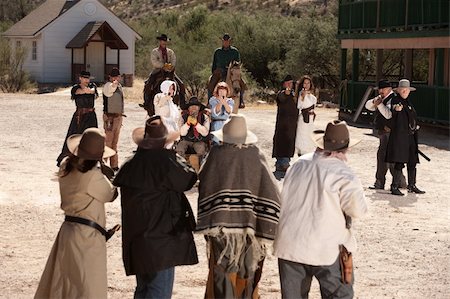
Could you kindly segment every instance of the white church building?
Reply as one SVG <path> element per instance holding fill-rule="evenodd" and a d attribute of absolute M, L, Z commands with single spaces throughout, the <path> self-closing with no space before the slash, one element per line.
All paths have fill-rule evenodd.
<path fill-rule="evenodd" d="M 132 81 L 135 71 L 135 42 L 143 38 L 138 33 L 97 0 L 48 0 L 2 34 L 9 39 L 12 47 L 24 47 L 28 50 L 26 59 L 24 63 L 24 69 L 30 73 L 33 79 L 40 83 L 61 83 L 76 82 L 81 71 L 86 69 L 94 77 L 94 81 L 101 82 L 107 79 L 107 75 L 113 67 L 118 67 L 125 76 L 125 85 Z"/>

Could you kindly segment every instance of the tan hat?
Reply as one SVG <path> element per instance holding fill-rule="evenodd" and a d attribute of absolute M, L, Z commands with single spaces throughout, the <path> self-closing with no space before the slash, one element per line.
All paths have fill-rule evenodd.
<path fill-rule="evenodd" d="M 116 152 L 112 149 L 106 146 L 105 145 L 105 135 L 100 129 L 96 128 L 88 128 L 81 134 L 75 134 L 70 136 L 67 140 L 67 145 L 70 152 L 74 155 L 80 158 L 87 160 L 99 160 L 113 156 Z"/>
<path fill-rule="evenodd" d="M 352 147 L 353 146 L 360 142 L 360 140 L 354 139 L 350 139 L 349 133 L 346 122 L 338 120 L 333 120 L 327 124 L 325 132 L 320 134 L 313 134 L 313 140 L 318 147 L 325 150 L 330 151 L 337 151 Z"/>
<path fill-rule="evenodd" d="M 162 121 L 161 116 L 157 115 L 150 117 L 146 122 L 146 126 L 134 129 L 132 133 L 132 138 L 135 143 L 140 147 L 146 149 L 159 149 L 164 148 L 165 145 L 173 142 L 180 136 L 180 132 L 171 132 L 169 133 L 167 128 Z"/>
<path fill-rule="evenodd" d="M 399 82 L 398 87 L 394 89 L 395 91 L 399 89 L 400 88 L 407 88 L 411 91 L 415 91 L 417 89 L 415 88 L 410 86 L 410 81 L 406 79 L 401 79 Z"/>
<path fill-rule="evenodd" d="M 225 143 L 236 144 L 249 144 L 256 143 L 258 139 L 256 135 L 252 131 L 247 130 L 246 119 L 243 115 L 239 114 L 231 114 L 230 120 L 225 123 L 221 130 L 210 132 L 215 136 L 221 141 Z"/>

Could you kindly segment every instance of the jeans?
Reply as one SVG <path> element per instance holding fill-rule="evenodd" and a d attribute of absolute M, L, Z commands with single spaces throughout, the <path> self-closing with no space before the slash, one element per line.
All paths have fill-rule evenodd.
<path fill-rule="evenodd" d="M 333 264 L 328 266 L 313 266 L 280 259 L 278 259 L 279 272 L 281 284 L 282 299 L 300 299 L 298 298 L 307 299 L 309 293 L 313 275 L 319 281 L 321 296 L 323 298 L 337 299 L 335 298 L 349 299 L 353 298 L 353 282 L 350 284 L 344 284 L 341 279 L 341 275 L 339 259 L 338 257 Z"/>
<path fill-rule="evenodd" d="M 146 274 L 140 275 L 136 275 L 137 284 L 134 296 L 135 299 L 139 298 L 160 299 L 170 299 L 172 295 L 173 286 L 174 280 L 174 272 L 175 268 L 171 267 L 157 272 Z"/>
<path fill-rule="evenodd" d="M 275 163 L 276 169 L 280 169 L 286 167 L 288 167 L 291 159 L 288 157 L 276 157 L 276 161 Z"/>

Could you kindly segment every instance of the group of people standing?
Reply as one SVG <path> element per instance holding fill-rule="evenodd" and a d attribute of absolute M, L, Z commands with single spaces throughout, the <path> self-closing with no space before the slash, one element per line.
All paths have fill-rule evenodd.
<path fill-rule="evenodd" d="M 304 76 L 294 83 L 294 79 L 291 75 L 287 75 L 282 82 L 283 87 L 277 95 L 276 100 L 278 108 L 275 129 L 275 133 L 273 139 L 273 146 L 272 157 L 276 158 L 276 171 L 280 172 L 284 174 L 290 166 L 290 161 L 296 151 L 299 156 L 313 151 L 315 147 L 311 139 L 311 135 L 314 130 L 314 121 L 316 116 L 314 109 L 317 103 L 317 98 L 314 93 L 315 91 L 312 79 L 308 76 Z"/>
<path fill-rule="evenodd" d="M 416 165 L 419 163 L 418 134 L 419 127 L 417 121 L 417 113 L 408 98 L 411 91 L 417 90 L 410 86 L 410 81 L 406 79 L 400 80 L 395 90 L 389 80 L 383 79 L 378 82 L 377 89 L 380 95 L 367 101 L 365 106 L 369 111 L 374 111 L 375 117 L 374 122 L 376 131 L 379 138 L 379 145 L 377 153 L 377 161 L 376 180 L 371 189 L 379 189 L 383 190 L 385 187 L 386 175 L 388 168 L 393 178 L 390 188 L 391 194 L 399 196 L 405 195 L 399 190 L 404 187 L 410 192 L 420 194 L 426 193 L 416 186 Z M 401 171 L 407 164 L 407 182 Z"/>
<path fill-rule="evenodd" d="M 322 298 L 353 298 L 353 279 L 352 253 L 357 250 L 350 219 L 363 216 L 368 211 L 362 183 L 347 164 L 347 151 L 359 142 L 350 136 L 346 122 L 336 120 L 329 123 L 321 134 L 314 131 L 315 107 L 317 102 L 311 77 L 304 76 L 296 82 L 288 75 L 283 81 L 283 88 L 277 95 L 278 108 L 273 151 L 277 170 L 286 174 L 281 192 L 264 156 L 256 144 L 258 137 L 247 128 L 246 117 L 232 113 L 234 102 L 229 96 L 229 87 L 223 81 L 217 84 L 206 107 L 194 96 L 186 104 L 186 108 L 182 113 L 172 100 L 177 88 L 176 82 L 169 80 L 162 81 L 159 92 L 154 98 L 155 114 L 147 119 L 144 126 L 133 130 L 132 137 L 137 147 L 134 155 L 118 169 L 117 145 L 123 114 L 123 94 L 119 69 L 113 69 L 104 88 L 104 131 L 98 129 L 94 109 L 96 86 L 89 83 L 89 73 L 81 72 L 79 84 L 72 89 L 72 96 L 77 106 L 58 162 L 61 203 L 65 218 L 52 249 L 34 298 L 107 298 L 106 242 L 118 227 L 106 231 L 105 203 L 113 201 L 120 192 L 122 215 L 122 252 L 126 275 L 136 275 L 135 298 L 171 298 L 176 266 L 198 264 L 198 258 L 193 232 L 204 235 L 207 243 L 209 271 L 205 286 L 205 298 L 259 298 L 258 286 L 267 252 L 273 247 L 277 258 L 283 298 L 307 298 L 313 277 L 318 279 Z M 394 163 L 392 193 L 399 196 L 404 162 L 408 169 L 408 191 L 418 193 L 425 193 L 416 187 L 417 139 L 417 121 L 415 111 L 407 99 L 413 89 L 407 80 L 400 80 L 395 97 L 387 89 L 389 82 L 379 81 L 380 96 L 367 102 L 367 109 L 376 108 L 386 121 L 377 125 L 381 131 L 379 157 L 386 157 L 378 166 L 376 188 L 384 187 L 384 176 L 390 163 Z M 194 187 L 198 181 L 198 203 L 197 220 L 184 192 Z M 201 167 L 188 164 L 182 157 L 189 146 L 203 159 Z M 289 165 L 296 149 L 300 159 Z M 111 170 L 104 163 L 109 157 Z M 167 49 L 166 58 L 172 55 Z"/>

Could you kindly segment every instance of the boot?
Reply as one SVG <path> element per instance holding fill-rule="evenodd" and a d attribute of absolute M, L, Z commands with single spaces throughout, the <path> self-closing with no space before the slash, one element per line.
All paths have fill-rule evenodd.
<path fill-rule="evenodd" d="M 416 185 L 408 185 L 407 190 L 408 188 L 408 192 L 413 193 L 419 194 L 423 194 L 426 192 L 421 190 L 419 189 L 418 189 Z"/>
<path fill-rule="evenodd" d="M 400 191 L 398 187 L 396 187 L 392 186 L 391 189 L 391 193 L 392 195 L 403 196 L 404 194 Z"/>

